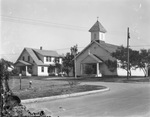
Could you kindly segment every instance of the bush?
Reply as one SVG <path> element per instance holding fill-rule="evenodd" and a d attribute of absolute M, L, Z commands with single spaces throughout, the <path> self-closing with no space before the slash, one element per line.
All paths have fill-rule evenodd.
<path fill-rule="evenodd" d="M 71 88 L 74 86 L 75 86 L 80 83 L 78 82 L 80 81 L 73 80 L 68 80 L 68 83 Z"/>
<path fill-rule="evenodd" d="M 11 71 L 11 75 L 19 75 L 19 70 L 16 68 L 15 68 Z"/>

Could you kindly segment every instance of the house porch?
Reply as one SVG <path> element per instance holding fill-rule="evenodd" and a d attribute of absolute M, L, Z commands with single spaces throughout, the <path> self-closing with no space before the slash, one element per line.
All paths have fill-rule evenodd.
<path fill-rule="evenodd" d="M 16 64 L 15 62 L 15 65 L 19 71 L 19 73 L 20 73 L 24 76 L 31 76 L 32 74 L 31 75 L 32 68 L 32 64 L 29 63 L 25 61 L 21 60 L 19 60 L 19 62 L 18 60 Z"/>

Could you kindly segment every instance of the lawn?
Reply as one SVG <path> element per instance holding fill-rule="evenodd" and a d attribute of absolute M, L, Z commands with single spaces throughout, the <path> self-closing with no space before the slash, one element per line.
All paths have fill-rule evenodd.
<path fill-rule="evenodd" d="M 9 83 L 9 85 L 14 94 L 18 96 L 22 99 L 28 99 L 42 97 L 54 96 L 58 95 L 69 94 L 79 92 L 89 91 L 94 90 L 103 89 L 107 87 L 102 86 L 83 85 L 80 84 L 78 80 L 52 80 L 45 78 L 40 78 L 30 77 L 22 78 L 21 81 L 21 90 L 20 87 L 20 79 L 16 77 L 12 77 L 14 78 L 10 78 Z M 30 88 L 29 83 L 31 81 L 32 81 L 32 85 Z"/>

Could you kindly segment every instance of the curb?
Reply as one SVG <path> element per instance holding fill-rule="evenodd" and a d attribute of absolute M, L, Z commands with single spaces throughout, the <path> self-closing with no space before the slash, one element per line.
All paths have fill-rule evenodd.
<path fill-rule="evenodd" d="M 22 105 L 23 104 L 34 103 L 48 101 L 53 100 L 66 98 L 73 97 L 81 96 L 85 95 L 89 95 L 90 94 L 102 92 L 109 91 L 110 90 L 107 86 L 107 88 L 99 90 L 90 91 L 75 93 L 71 94 L 67 94 L 55 96 L 48 97 L 38 98 L 23 100 L 21 100 Z"/>

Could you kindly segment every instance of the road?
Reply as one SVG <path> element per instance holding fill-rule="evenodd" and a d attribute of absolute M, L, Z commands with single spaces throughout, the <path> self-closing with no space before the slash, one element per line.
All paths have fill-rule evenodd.
<path fill-rule="evenodd" d="M 150 117 L 150 84 L 148 83 L 115 83 L 93 82 L 89 83 L 89 82 L 85 84 L 100 85 L 106 86 L 110 88 L 110 91 L 94 94 L 77 97 L 73 97 L 69 98 L 55 100 L 51 101 L 35 103 L 27 104 L 26 105 L 28 109 L 33 110 L 36 108 L 36 110 L 41 109 L 45 110 L 47 114 L 51 115 L 53 117 L 81 117 Z"/>

